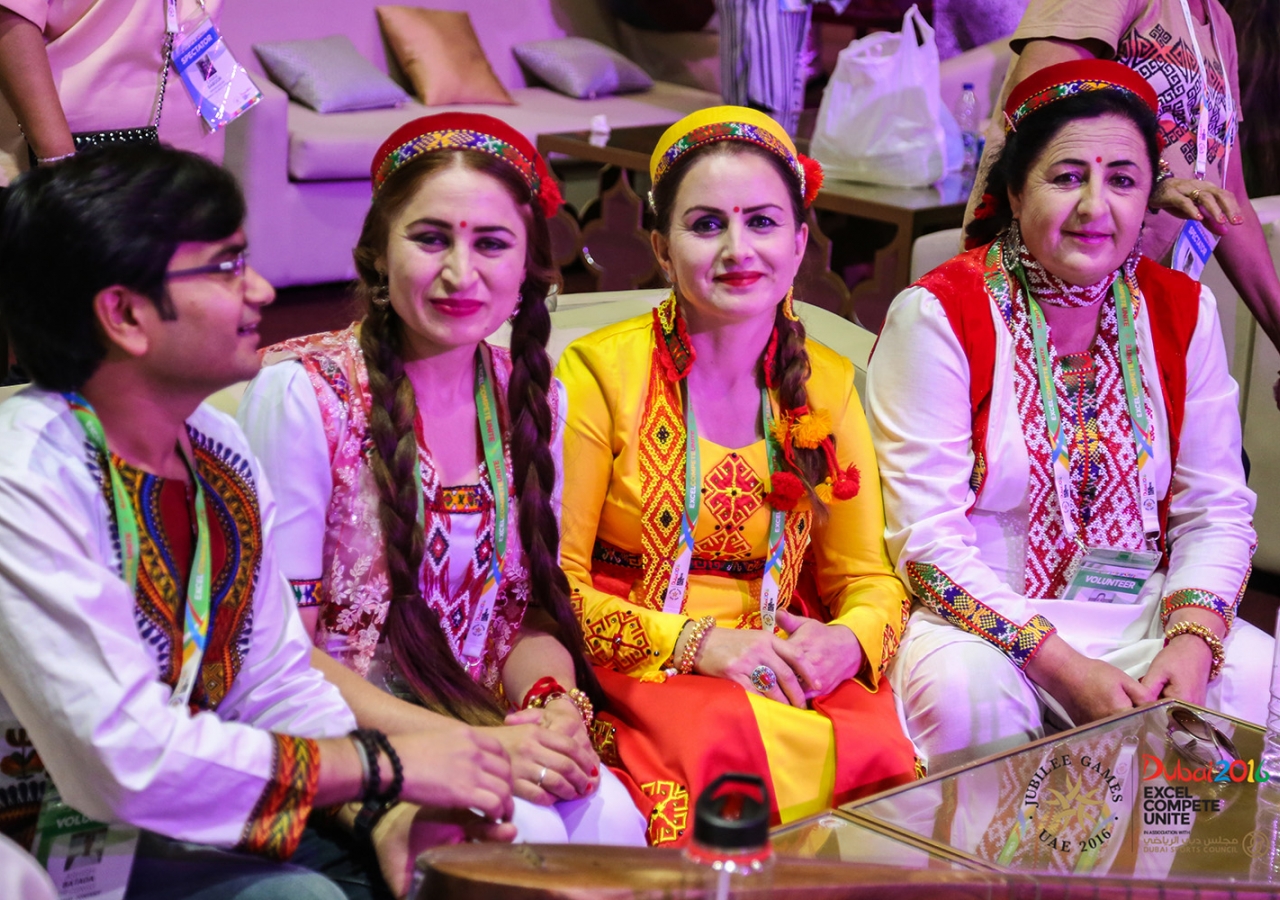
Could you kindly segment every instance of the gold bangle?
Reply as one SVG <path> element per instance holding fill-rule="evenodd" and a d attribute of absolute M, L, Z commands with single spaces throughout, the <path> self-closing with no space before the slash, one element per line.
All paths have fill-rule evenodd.
<path fill-rule="evenodd" d="M 565 696 L 574 704 L 582 718 L 585 726 L 590 727 L 594 718 L 594 708 L 592 702 L 586 693 L 575 686 L 569 690 Z"/>
<path fill-rule="evenodd" d="M 683 675 L 692 673 L 700 648 L 710 630 L 716 627 L 715 617 L 707 616 L 697 621 L 693 627 L 687 640 L 678 665 L 678 672 Z"/>
<path fill-rule="evenodd" d="M 1213 662 L 1208 680 L 1212 681 L 1218 677 L 1225 663 L 1225 652 L 1222 641 L 1207 627 L 1198 623 L 1190 621 L 1183 621 L 1170 626 L 1165 632 L 1164 646 L 1168 646 L 1172 639 L 1184 634 L 1192 634 L 1202 639 L 1211 650 Z"/>

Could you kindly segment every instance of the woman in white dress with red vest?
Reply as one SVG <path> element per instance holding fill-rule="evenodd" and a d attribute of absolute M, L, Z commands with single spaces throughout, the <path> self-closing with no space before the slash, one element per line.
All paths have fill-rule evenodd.
<path fill-rule="evenodd" d="M 1244 483 L 1236 387 L 1228 374 L 1214 298 L 1196 282 L 1140 256 L 1140 234 L 1159 159 L 1155 93 L 1139 75 L 1117 63 L 1089 60 L 1048 67 L 1015 87 L 1006 106 L 1007 143 L 992 171 L 979 217 L 969 228 L 970 250 L 930 273 L 894 300 L 868 372 L 868 409 L 883 481 L 889 550 L 918 602 L 889 675 L 911 736 L 936 769 L 1042 736 L 1045 722 L 1077 725 L 1163 697 L 1198 703 L 1257 722 L 1265 716 L 1272 638 L 1234 617 L 1252 556 L 1254 496 Z"/>

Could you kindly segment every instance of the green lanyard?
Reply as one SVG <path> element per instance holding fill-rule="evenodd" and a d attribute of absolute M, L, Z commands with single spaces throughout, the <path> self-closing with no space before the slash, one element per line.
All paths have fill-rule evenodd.
<path fill-rule="evenodd" d="M 680 613 L 684 606 L 694 545 L 694 533 L 701 506 L 701 471 L 699 437 L 696 419 L 686 385 L 683 391 L 686 432 L 685 477 L 685 496 L 679 543 L 664 601 L 664 612 Z M 776 623 L 779 588 L 785 544 L 785 510 L 771 509 L 768 550 L 763 576 L 759 603 L 763 630 L 772 631 Z M 772 406 L 767 390 L 761 388 L 762 425 L 765 437 L 770 480 L 778 467 L 779 451 L 772 435 Z"/>
<path fill-rule="evenodd" d="M 1160 529 L 1153 469 L 1152 430 L 1147 416 L 1142 388 L 1132 292 L 1123 277 L 1117 276 L 1111 288 L 1117 315 L 1120 360 L 1138 471 L 1140 495 L 1139 499 L 1145 539 L 1152 548 L 1159 539 Z M 1084 546 L 1079 524 L 1068 522 L 1070 471 L 1069 445 L 1060 410 L 1048 344 L 1047 327 L 1043 312 L 1031 293 L 1023 268 L 1019 264 L 1014 270 L 1027 299 L 1040 392 L 1051 451 L 1051 468 L 1064 526 L 1078 547 Z"/>
<path fill-rule="evenodd" d="M 494 529 L 495 551 L 492 555 L 478 604 L 470 618 L 462 652 L 469 659 L 481 658 L 486 643 L 501 582 L 508 541 L 508 518 L 509 490 L 496 401 L 487 361 L 481 348 L 477 348 L 475 364 L 475 400 L 486 467 L 494 497 Z M 420 461 L 414 461 L 418 485 L 418 525 L 425 530 L 425 488 Z"/>
<path fill-rule="evenodd" d="M 183 458 L 195 487 L 194 512 L 197 536 L 194 557 L 188 581 L 184 618 L 181 670 L 170 699 L 170 707 L 182 707 L 189 703 L 207 644 L 211 601 L 211 554 L 204 488 L 194 466 L 184 453 Z M 111 455 L 100 420 L 87 400 L 77 392 L 62 394 L 92 445 L 107 460 L 117 532 L 120 536 L 122 576 L 131 591 L 136 593 L 140 551 L 139 531 L 135 510 Z"/>

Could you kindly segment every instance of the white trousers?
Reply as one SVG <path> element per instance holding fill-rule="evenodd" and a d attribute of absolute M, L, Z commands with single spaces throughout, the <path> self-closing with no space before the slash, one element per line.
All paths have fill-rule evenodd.
<path fill-rule="evenodd" d="M 513 820 L 518 832 L 517 841 L 531 843 L 561 843 L 640 846 L 646 845 L 646 822 L 619 779 L 606 767 L 602 765 L 600 782 L 595 792 L 581 799 L 560 801 L 550 806 L 542 806 L 516 798 Z"/>
<path fill-rule="evenodd" d="M 905 730 L 934 773 L 1043 737 L 1046 712 L 1064 726 L 1072 723 L 1055 699 L 1032 683 L 997 647 L 980 637 L 964 631 L 919 605 L 912 613 L 900 648 L 888 671 Z M 1157 601 L 1137 606 L 1089 603 L 1084 601 L 1036 600 L 1036 609 L 1057 626 L 1059 635 L 1081 654 L 1108 662 L 1136 678 L 1143 676 L 1163 644 Z M 1275 639 L 1238 618 L 1224 642 L 1226 663 L 1219 678 L 1209 684 L 1205 706 L 1251 722 L 1265 723 Z"/>

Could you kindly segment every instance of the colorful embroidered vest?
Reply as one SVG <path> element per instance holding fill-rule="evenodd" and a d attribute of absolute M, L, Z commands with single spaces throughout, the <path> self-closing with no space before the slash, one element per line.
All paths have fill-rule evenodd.
<path fill-rule="evenodd" d="M 264 365 L 295 358 L 303 364 L 317 396 L 331 460 L 332 494 L 327 512 L 323 552 L 320 611 L 315 644 L 363 676 L 369 675 L 388 610 L 390 584 L 379 516 L 379 495 L 368 460 L 370 395 L 367 370 L 355 325 L 342 331 L 307 336 L 272 346 L 264 355 Z M 501 666 L 514 643 L 529 600 L 528 575 L 518 533 L 518 502 L 510 503 L 508 515 L 508 548 L 503 581 L 484 654 L 471 662 L 460 654 L 468 617 L 479 596 L 457 598 L 452 616 L 436 606 L 445 635 L 456 657 L 473 678 L 490 689 L 499 690 Z M 511 372 L 510 354 L 502 348 L 490 347 L 508 477 L 510 483 L 509 420 L 505 401 Z M 427 497 L 442 494 L 437 472 L 426 454 L 420 454 Z M 553 382 L 548 398 L 553 410 L 557 408 L 558 384 Z"/>

